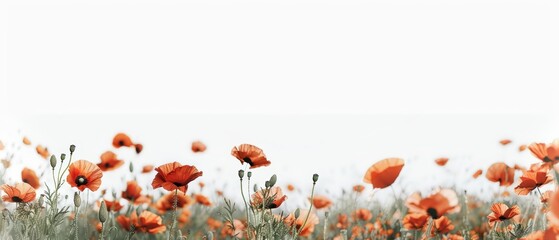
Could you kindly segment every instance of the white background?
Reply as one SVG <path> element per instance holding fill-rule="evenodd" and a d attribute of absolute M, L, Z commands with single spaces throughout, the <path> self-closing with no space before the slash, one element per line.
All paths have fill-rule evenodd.
<path fill-rule="evenodd" d="M 0 93 L 2 134 L 15 138 L 26 135 L 56 151 L 63 151 L 69 143 L 77 143 L 84 158 L 97 161 L 99 154 L 110 148 L 111 137 L 118 131 L 124 131 L 145 145 L 146 150 L 137 161 L 160 163 L 171 161 L 194 161 L 206 171 L 207 182 L 227 182 L 211 170 L 218 166 L 232 176 L 239 166 L 229 155 L 231 146 L 246 142 L 261 146 L 273 162 L 271 169 L 257 170 L 260 176 L 278 173 L 281 179 L 303 185 L 314 171 L 324 176 L 323 191 L 336 182 L 345 187 L 360 182 L 362 173 L 372 162 L 388 156 L 399 156 L 420 163 L 404 170 L 411 180 L 442 170 L 431 163 L 438 156 L 456 157 L 448 166 L 456 171 L 466 167 L 464 175 L 495 160 L 534 161 L 527 153 L 517 155 L 513 146 L 503 151 L 496 142 L 502 138 L 512 138 L 516 144 L 551 140 L 559 135 L 557 110 L 559 50 L 558 4 L 551 1 L 387 1 L 285 1 L 89 1 L 4 1 L 0 3 Z M 188 152 L 189 142 L 198 138 L 208 143 L 208 154 L 196 156 Z M 122 152 L 129 160 L 135 155 Z"/>

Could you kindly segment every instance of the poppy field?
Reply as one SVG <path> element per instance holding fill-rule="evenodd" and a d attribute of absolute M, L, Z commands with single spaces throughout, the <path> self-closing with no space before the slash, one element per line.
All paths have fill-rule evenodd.
<path fill-rule="evenodd" d="M 487 199 L 457 188 L 433 186 L 430 192 L 420 192 L 397 186 L 406 175 L 401 173 L 407 166 L 407 158 L 391 157 L 371 161 L 369 169 L 362 169 L 360 176 L 351 176 L 358 184 L 343 187 L 341 195 L 315 189 L 327 175 L 311 174 L 299 178 L 306 179 L 307 187 L 284 182 L 280 174 L 267 176 L 265 182 L 256 182 L 253 178 L 261 169 L 273 166 L 272 158 L 256 143 L 240 143 L 227 152 L 229 160 L 238 163 L 238 171 L 227 187 L 229 191 L 207 184 L 208 179 L 220 177 L 210 170 L 203 170 L 188 161 L 172 161 L 160 165 L 144 164 L 120 158 L 119 151 L 124 149 L 140 156 L 145 146 L 125 133 L 116 133 L 112 139 L 105 139 L 112 148 L 99 154 L 99 159 L 82 159 L 79 149 L 88 147 L 69 145 L 66 152 L 56 153 L 28 138 L 0 141 L 1 171 L 3 177 L 21 162 L 12 161 L 19 151 L 33 151 L 47 166 L 42 172 L 31 166 L 23 166 L 20 179 L 1 179 L 1 204 L 0 239 L 259 239 L 408 239 L 412 240 L 427 239 L 559 239 L 559 196 L 556 164 L 559 160 L 559 141 L 518 144 L 508 139 L 499 140 L 498 145 L 503 148 L 513 148 L 518 153 L 529 152 L 523 164 L 510 164 L 497 161 L 486 167 L 469 172 L 469 181 L 493 185 L 497 190 Z M 195 154 L 203 154 L 210 149 L 205 142 L 193 141 L 189 150 Z M 440 157 L 431 162 L 439 168 L 448 168 L 452 158 Z M 108 180 L 107 175 L 113 173 L 123 174 L 123 181 Z M 388 198 L 378 202 L 374 195 L 383 191 Z M 304 203 L 286 204 L 297 196 L 304 198 Z M 146 180 L 150 185 L 142 185 L 140 180 Z M 111 181 L 109 185 L 101 185 L 105 181 Z"/>

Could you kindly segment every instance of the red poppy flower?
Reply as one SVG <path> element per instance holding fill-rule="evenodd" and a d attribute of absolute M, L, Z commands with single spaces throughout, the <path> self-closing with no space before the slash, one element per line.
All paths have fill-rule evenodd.
<path fill-rule="evenodd" d="M 367 171 L 363 179 L 365 183 L 371 183 L 373 186 L 373 188 L 384 188 L 388 187 L 393 184 L 399 175 L 401 171 L 404 166 L 404 161 L 399 158 L 387 158 L 373 164 Z"/>
<path fill-rule="evenodd" d="M 428 220 L 429 216 L 425 214 L 419 213 L 410 213 L 406 215 L 402 221 L 404 228 L 405 228 L 409 230 L 418 230 L 423 228 L 426 224 Z"/>
<path fill-rule="evenodd" d="M 515 192 L 520 195 L 526 195 L 528 194 L 533 190 L 540 187 L 545 184 L 549 183 L 553 180 L 551 176 L 546 172 L 548 171 L 527 171 L 519 178 L 521 179 L 521 183 L 516 187 L 515 188 Z"/>
<path fill-rule="evenodd" d="M 23 137 L 22 141 L 24 145 L 31 145 L 31 141 L 26 137 Z"/>
<path fill-rule="evenodd" d="M 313 212 L 309 213 L 308 210 L 302 210 L 304 211 L 300 211 L 300 215 L 296 219 L 293 213 L 287 216 L 284 221 L 288 226 L 294 226 L 296 231 L 300 231 L 299 236 L 303 237 L 307 237 L 311 235 L 314 231 L 315 225 L 319 223 L 319 218 Z M 305 224 L 305 221 L 307 214 L 309 214 L 309 216 Z"/>
<path fill-rule="evenodd" d="M 34 189 L 38 189 L 40 186 L 40 181 L 38 177 L 34 171 L 28 168 L 24 168 L 21 173 L 22 181 L 31 185 Z"/>
<path fill-rule="evenodd" d="M 205 206 L 211 206 L 212 204 L 208 197 L 205 196 L 201 194 L 195 194 L 194 197 L 197 203 Z"/>
<path fill-rule="evenodd" d="M 520 211 L 519 207 L 515 205 L 509 208 L 506 204 L 500 203 L 496 203 L 491 206 L 492 213 L 488 215 L 489 223 L 492 227 L 495 222 L 505 221 L 510 219 L 518 215 L 520 215 Z"/>
<path fill-rule="evenodd" d="M 264 204 L 265 206 L 264 207 L 268 209 L 278 208 L 286 199 L 288 197 L 284 195 L 280 187 L 276 186 L 277 187 L 273 187 L 270 189 L 263 189 L 253 194 L 252 197 L 251 205 L 255 208 L 262 208 Z"/>
<path fill-rule="evenodd" d="M 191 146 L 191 150 L 195 153 L 204 152 L 206 149 L 207 148 L 205 144 L 200 141 L 194 141 Z"/>
<path fill-rule="evenodd" d="M 482 176 L 483 171 L 480 169 L 479 169 L 471 176 L 475 179 L 477 179 L 481 174 Z"/>
<path fill-rule="evenodd" d="M 453 190 L 447 189 L 443 189 L 437 191 L 429 196 L 424 198 L 423 199 L 419 193 L 412 194 L 407 200 L 406 205 L 408 208 L 410 213 L 419 213 L 424 214 L 430 216 L 434 219 L 437 219 L 444 215 L 448 213 L 454 213 L 459 211 L 460 207 L 458 199 L 456 194 Z"/>
<path fill-rule="evenodd" d="M 120 202 L 119 200 L 110 201 L 105 199 L 103 199 L 96 203 L 100 206 L 101 202 L 104 201 L 106 205 L 108 211 L 119 212 L 123 207 Z"/>
<path fill-rule="evenodd" d="M 559 161 L 559 139 L 555 139 L 551 144 L 539 143 L 533 143 L 530 145 L 528 147 L 532 154 L 544 162 L 554 164 Z"/>
<path fill-rule="evenodd" d="M 106 151 L 100 156 L 101 162 L 96 165 L 103 171 L 108 171 L 113 170 L 118 168 L 124 164 L 124 161 L 122 160 L 117 159 L 117 155 L 111 151 Z"/>
<path fill-rule="evenodd" d="M 241 164 L 248 163 L 251 169 L 270 165 L 272 162 L 268 161 L 263 151 L 259 148 L 255 146 L 248 144 L 242 144 L 238 147 L 233 147 L 231 154 L 239 160 Z"/>
<path fill-rule="evenodd" d="M 86 187 L 92 191 L 96 191 L 100 187 L 103 174 L 100 168 L 96 165 L 88 161 L 84 160 L 80 160 L 73 163 L 69 166 L 69 173 L 67 177 L 67 182 L 73 187 L 77 187 L 80 191 L 84 191 Z"/>
<path fill-rule="evenodd" d="M 163 225 L 161 217 L 153 213 L 148 211 L 144 211 L 138 216 L 133 210 L 129 218 L 124 215 L 119 215 L 116 220 L 126 231 L 130 231 L 132 228 L 136 232 L 155 234 L 164 232 L 167 226 Z"/>
<path fill-rule="evenodd" d="M 497 182 L 502 186 L 509 186 L 513 184 L 514 180 L 514 175 L 515 173 L 514 168 L 509 167 L 509 166 L 504 163 L 500 162 L 491 165 L 487 171 L 486 176 L 488 180 L 493 182 Z"/>
<path fill-rule="evenodd" d="M 142 169 L 142 173 L 147 173 L 151 172 L 154 168 L 154 166 L 152 165 L 144 165 Z"/>
<path fill-rule="evenodd" d="M 445 166 L 449 160 L 450 159 L 446 158 L 442 157 L 444 158 L 439 158 L 435 160 L 435 163 L 440 166 Z"/>
<path fill-rule="evenodd" d="M 154 179 L 151 186 L 155 189 L 162 187 L 168 191 L 172 191 L 176 189 L 185 193 L 186 194 L 187 189 L 190 182 L 201 176 L 202 176 L 203 172 L 199 171 L 196 167 L 188 165 L 184 165 L 184 166 L 177 162 L 165 164 L 156 168 L 157 174 Z"/>
<path fill-rule="evenodd" d="M 163 196 L 155 203 L 155 207 L 160 213 L 164 213 L 168 211 L 174 210 L 173 206 L 174 204 L 175 195 L 174 193 L 170 193 Z M 177 208 L 181 208 L 186 207 L 192 204 L 194 202 L 193 201 L 190 196 L 183 194 L 177 194 Z"/>
<path fill-rule="evenodd" d="M 313 197 L 312 202 L 313 206 L 317 209 L 320 209 L 327 208 L 331 206 L 332 206 L 332 201 L 328 198 L 325 196 L 319 196 L 321 195 Z"/>
<path fill-rule="evenodd" d="M 35 199 L 36 195 L 35 189 L 30 185 L 26 183 L 18 183 L 14 185 L 16 186 L 12 186 L 5 184 L 1 186 L 0 187 L 5 193 L 6 195 L 2 196 L 2 200 L 6 202 L 25 203 L 31 202 Z"/>
<path fill-rule="evenodd" d="M 45 159 L 49 158 L 51 154 L 49 152 L 47 148 L 40 145 L 37 145 L 36 147 L 36 151 L 39 155 Z"/>
<path fill-rule="evenodd" d="M 134 144 L 134 147 L 137 154 L 141 153 L 143 150 L 143 145 L 138 143 L 139 144 Z"/>
<path fill-rule="evenodd" d="M 123 133 L 119 133 L 114 136 L 112 144 L 115 148 L 126 147 L 130 147 L 134 145 L 134 144 L 129 136 Z"/>
<path fill-rule="evenodd" d="M 510 144 L 512 141 L 509 139 L 502 139 L 504 140 L 500 140 L 499 143 L 504 146 Z"/>

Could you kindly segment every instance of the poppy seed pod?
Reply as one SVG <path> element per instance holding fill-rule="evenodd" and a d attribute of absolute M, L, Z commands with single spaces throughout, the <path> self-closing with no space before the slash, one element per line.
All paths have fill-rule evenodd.
<path fill-rule="evenodd" d="M 102 201 L 100 206 L 99 213 L 99 220 L 102 224 L 103 223 L 107 220 L 108 214 L 107 208 L 105 202 L 106 201 Z"/>
<path fill-rule="evenodd" d="M 313 183 L 316 183 L 319 177 L 319 175 L 317 174 L 313 174 L 313 178 L 311 179 L 313 179 Z"/>
<path fill-rule="evenodd" d="M 254 184 L 253 188 L 254 192 L 257 192 L 258 190 L 258 185 L 256 184 Z"/>
<path fill-rule="evenodd" d="M 270 188 L 271 186 L 270 185 L 270 181 L 265 181 L 265 188 Z"/>
<path fill-rule="evenodd" d="M 66 156 L 66 154 L 62 153 L 60 156 L 62 162 L 65 160 Z"/>
<path fill-rule="evenodd" d="M 238 175 L 241 180 L 244 176 L 244 169 L 243 171 L 242 169 L 238 171 Z"/>
<path fill-rule="evenodd" d="M 132 161 L 131 163 L 130 161 L 129 168 L 130 173 L 133 173 L 134 169 Z"/>
<path fill-rule="evenodd" d="M 274 186 L 276 184 L 277 180 L 277 176 L 275 174 L 273 175 L 272 176 L 269 181 L 270 183 L 270 187 Z"/>
<path fill-rule="evenodd" d="M 75 191 L 73 202 L 74 200 L 74 206 L 76 207 L 80 207 L 81 203 L 81 199 L 80 195 L 76 192 Z"/>
<path fill-rule="evenodd" d="M 247 174 L 247 177 L 250 179 L 252 175 L 252 173 L 250 170 Z"/>
<path fill-rule="evenodd" d="M 72 153 L 75 151 L 76 146 L 72 144 L 73 145 L 70 145 L 69 149 L 71 154 Z"/>
<path fill-rule="evenodd" d="M 42 207 L 44 203 L 44 194 L 41 194 L 39 200 L 38 201 L 39 207 Z"/>
<path fill-rule="evenodd" d="M 55 155 L 52 155 L 50 159 L 50 164 L 54 171 L 54 167 L 55 168 L 57 163 L 56 163 L 57 161 Z"/>
<path fill-rule="evenodd" d="M 297 208 L 294 213 L 295 220 L 296 219 L 300 216 L 300 210 L 301 209 Z"/>

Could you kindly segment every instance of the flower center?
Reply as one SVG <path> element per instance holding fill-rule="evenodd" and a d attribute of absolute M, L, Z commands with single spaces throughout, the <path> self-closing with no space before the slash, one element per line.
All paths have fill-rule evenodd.
<path fill-rule="evenodd" d="M 121 140 L 119 141 L 118 142 L 119 147 L 120 146 L 124 146 L 124 142 L 125 141 Z"/>
<path fill-rule="evenodd" d="M 243 157 L 243 161 L 247 163 L 252 166 L 253 166 L 253 162 L 252 161 L 249 157 L 245 157 L 244 159 Z"/>
<path fill-rule="evenodd" d="M 438 213 L 436 209 L 431 207 L 432 208 L 428 208 L 427 211 L 427 212 L 433 219 L 437 219 L 439 218 Z"/>
<path fill-rule="evenodd" d="M 21 198 L 17 196 L 13 196 L 12 199 L 13 202 L 23 202 L 23 198 L 22 200 Z"/>
<path fill-rule="evenodd" d="M 85 185 L 89 182 L 87 180 L 83 175 L 82 177 L 81 175 L 77 177 L 75 181 L 75 183 L 76 183 L 78 187 L 84 185 Z"/>

